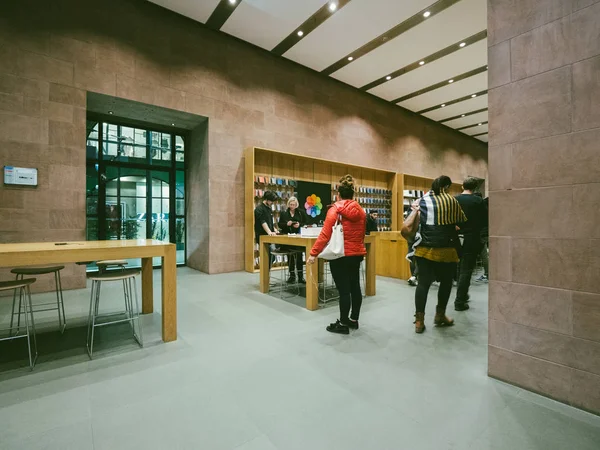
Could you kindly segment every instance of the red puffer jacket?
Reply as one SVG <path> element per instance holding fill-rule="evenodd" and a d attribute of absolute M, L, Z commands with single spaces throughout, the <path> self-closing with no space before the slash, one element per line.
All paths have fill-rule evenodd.
<path fill-rule="evenodd" d="M 343 200 L 335 203 L 329 210 L 322 230 L 310 253 L 313 256 L 318 256 L 324 249 L 327 245 L 332 235 L 332 229 L 336 222 L 339 213 L 342 217 L 342 222 L 344 238 L 344 244 L 345 256 L 362 256 L 366 255 L 366 250 L 364 245 L 364 241 L 366 226 L 366 214 L 362 207 L 354 200 Z"/>

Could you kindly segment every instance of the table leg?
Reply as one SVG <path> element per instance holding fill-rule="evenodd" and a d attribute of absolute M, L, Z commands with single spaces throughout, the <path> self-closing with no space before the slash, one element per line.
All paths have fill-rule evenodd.
<path fill-rule="evenodd" d="M 270 244 L 261 241 L 260 246 L 260 292 L 265 293 L 269 292 L 270 275 L 269 266 L 269 248 Z"/>
<path fill-rule="evenodd" d="M 315 264 L 306 264 L 306 309 L 313 311 L 318 309 L 318 301 L 319 265 L 318 260 Z M 306 249 L 306 259 L 308 260 L 312 246 L 307 244 Z"/>
<path fill-rule="evenodd" d="M 366 256 L 366 281 L 365 292 L 367 296 L 376 296 L 376 244 L 366 244 L 367 255 Z"/>
<path fill-rule="evenodd" d="M 165 250 L 165 254 L 162 259 L 162 334 L 164 343 L 177 340 L 177 295 L 176 272 L 176 249 L 175 245 L 169 245 Z"/>
<path fill-rule="evenodd" d="M 142 258 L 142 312 L 144 314 L 149 314 L 153 312 L 153 258 Z"/>

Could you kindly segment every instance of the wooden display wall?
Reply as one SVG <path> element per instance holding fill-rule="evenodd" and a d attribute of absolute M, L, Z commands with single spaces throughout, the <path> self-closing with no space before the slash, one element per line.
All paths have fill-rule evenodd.
<path fill-rule="evenodd" d="M 347 174 L 352 175 L 359 186 L 391 190 L 391 230 L 397 230 L 402 221 L 402 190 L 398 187 L 402 183 L 401 176 L 397 173 L 351 165 L 347 165 L 315 158 L 305 157 L 272 150 L 252 147 L 245 150 L 245 158 L 245 256 L 245 267 L 247 272 L 255 272 L 259 266 L 255 262 L 256 258 L 254 230 L 254 207 L 257 200 L 255 183 L 256 177 L 267 177 L 288 180 L 313 182 L 331 184 L 337 183 L 341 177 Z"/>

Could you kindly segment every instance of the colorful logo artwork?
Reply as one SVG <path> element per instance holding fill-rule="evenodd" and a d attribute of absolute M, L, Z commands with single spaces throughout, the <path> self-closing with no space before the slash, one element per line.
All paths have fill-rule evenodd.
<path fill-rule="evenodd" d="M 323 207 L 320 197 L 319 197 L 314 194 L 306 198 L 305 209 L 308 215 L 314 218 L 315 217 L 319 216 Z"/>

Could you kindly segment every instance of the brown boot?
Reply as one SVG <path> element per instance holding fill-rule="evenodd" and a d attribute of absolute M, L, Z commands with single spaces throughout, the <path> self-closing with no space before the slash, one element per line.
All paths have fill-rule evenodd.
<path fill-rule="evenodd" d="M 423 333 L 424 332 L 426 327 L 424 322 L 424 318 L 425 314 L 421 312 L 421 313 L 417 312 L 415 315 L 415 323 L 414 321 L 415 327 L 415 332 L 419 334 Z"/>
<path fill-rule="evenodd" d="M 445 315 L 445 308 L 440 308 L 440 306 L 436 307 L 436 314 L 434 320 L 434 321 L 435 326 L 441 327 L 446 326 L 453 326 L 454 324 L 454 320 L 449 318 Z"/>

